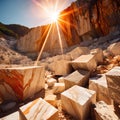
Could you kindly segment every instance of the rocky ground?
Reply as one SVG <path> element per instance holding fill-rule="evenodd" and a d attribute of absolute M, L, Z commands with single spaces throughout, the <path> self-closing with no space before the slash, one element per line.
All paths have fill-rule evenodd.
<path fill-rule="evenodd" d="M 60 67 L 63 61 L 65 62 L 67 61 L 71 61 L 75 59 L 81 55 L 82 54 L 88 54 L 93 50 L 91 49 L 100 48 L 103 52 L 104 59 L 102 63 L 98 65 L 96 70 L 91 73 L 91 77 L 98 75 L 96 74 L 101 74 L 105 73 L 110 70 L 115 66 L 120 66 L 120 54 L 116 55 L 110 51 L 111 46 L 115 43 L 119 43 L 119 47 L 118 45 L 116 49 L 118 50 L 120 47 L 120 31 L 116 31 L 115 33 L 112 33 L 104 37 L 97 38 L 92 40 L 88 42 L 84 41 L 78 45 L 72 47 L 67 50 L 67 52 L 62 55 L 58 55 L 51 57 L 46 57 L 46 58 L 39 61 L 38 64 L 44 66 L 46 69 L 46 78 L 45 97 L 49 96 L 47 95 L 52 95 L 54 94 L 53 89 L 54 89 L 53 85 L 51 86 L 50 87 L 47 81 L 51 78 L 55 79 L 57 83 L 59 83 L 58 80 L 61 76 L 65 77 L 65 75 L 63 74 L 61 74 L 63 69 Z M 3 65 L 9 65 L 13 64 L 20 65 L 33 65 L 35 61 L 33 61 L 29 58 L 26 56 L 22 55 L 11 48 L 11 47 L 5 39 L 1 38 L 0 39 L 0 64 Z M 62 110 L 60 96 L 60 92 L 59 94 L 55 94 L 57 97 L 56 103 L 54 106 L 58 109 L 59 113 L 59 119 L 62 120 L 74 120 L 74 118 Z M 54 70 L 59 69 L 59 71 L 57 71 L 57 73 L 61 73 L 56 76 L 56 71 Z M 82 47 L 82 52 L 78 50 Z M 57 66 L 59 68 L 56 68 L 56 64 Z M 60 66 L 57 65 L 60 64 Z M 1 101 L 2 103 L 2 100 Z"/>

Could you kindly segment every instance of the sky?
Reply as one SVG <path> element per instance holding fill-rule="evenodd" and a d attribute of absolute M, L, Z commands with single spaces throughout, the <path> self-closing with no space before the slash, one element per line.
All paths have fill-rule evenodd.
<path fill-rule="evenodd" d="M 5 24 L 20 24 L 29 27 L 29 28 L 38 26 L 49 23 L 48 18 L 48 16 L 52 15 L 52 14 L 49 9 L 51 9 L 56 8 L 55 9 L 55 10 L 60 11 L 65 8 L 69 5 L 72 4 L 70 3 L 77 0 L 0 0 L 0 22 L 4 23 Z M 58 6 L 55 8 L 55 5 Z M 46 14 L 46 10 L 47 8 L 47 12 Z"/>

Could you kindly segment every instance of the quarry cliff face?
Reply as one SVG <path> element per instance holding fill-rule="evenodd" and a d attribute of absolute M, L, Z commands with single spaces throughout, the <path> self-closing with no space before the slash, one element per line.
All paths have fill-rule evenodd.
<path fill-rule="evenodd" d="M 59 20 L 59 29 L 61 37 L 63 49 L 73 45 L 81 43 L 80 42 L 80 41 L 92 39 L 95 37 L 97 37 L 109 34 L 109 33 L 114 31 L 119 28 L 120 24 L 120 1 L 118 0 L 86 0 L 88 1 L 81 0 L 77 0 L 77 1 L 73 3 L 66 9 L 62 11 L 60 15 L 61 15 L 60 19 L 63 21 Z M 17 47 L 18 50 L 25 53 L 36 53 L 40 51 L 45 41 L 46 36 L 48 37 L 48 39 L 44 48 L 44 51 L 57 54 L 60 50 L 60 44 L 59 37 L 56 26 L 54 24 L 51 29 L 50 34 L 47 36 L 47 35 L 48 31 L 49 33 L 50 25 L 45 25 L 47 26 L 43 26 L 32 29 L 28 34 L 18 40 Z"/>

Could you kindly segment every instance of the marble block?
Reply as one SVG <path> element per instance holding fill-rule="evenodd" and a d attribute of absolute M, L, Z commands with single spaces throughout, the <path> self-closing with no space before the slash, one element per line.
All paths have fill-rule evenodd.
<path fill-rule="evenodd" d="M 92 78 L 89 79 L 89 89 L 92 90 L 96 91 L 96 100 L 99 101 L 104 101 L 108 104 L 113 104 L 113 102 L 110 96 L 108 89 L 108 87 L 105 75 L 103 74 L 104 75 L 100 75 L 96 77 Z"/>
<path fill-rule="evenodd" d="M 120 104 L 120 67 L 114 67 L 114 68 L 107 72 L 106 75 L 106 76 L 108 87 L 109 92 L 111 97 L 116 103 Z"/>
<path fill-rule="evenodd" d="M 54 84 L 58 81 L 56 79 L 52 78 L 51 78 L 47 80 L 48 87 L 50 87 L 54 86 Z"/>
<path fill-rule="evenodd" d="M 0 120 L 26 120 L 23 115 L 21 115 L 19 111 L 12 113 L 4 117 L 0 118 Z"/>
<path fill-rule="evenodd" d="M 41 98 L 39 98 L 21 107 L 20 108 L 21 113 L 25 116 L 26 120 L 58 120 L 58 110 L 51 105 Z"/>
<path fill-rule="evenodd" d="M 43 67 L 37 66 L 33 66 L 27 67 L 29 66 L 24 67 L 12 66 L 11 67 L 7 67 L 7 68 L 4 67 L 0 68 L 0 97 L 4 99 L 5 101 L 5 99 L 14 100 L 12 99 L 17 100 L 24 100 L 32 96 L 36 93 L 38 92 L 45 87 L 45 81 L 44 76 L 45 76 L 44 72 L 45 72 Z"/>
<path fill-rule="evenodd" d="M 103 50 L 99 48 L 95 49 L 92 49 L 90 53 L 93 55 L 95 55 L 95 59 L 98 64 L 102 63 L 103 61 Z"/>
<path fill-rule="evenodd" d="M 79 120 L 87 120 L 87 119 L 90 114 L 90 110 L 92 103 L 95 103 L 96 101 L 96 95 L 95 91 L 89 90 L 85 88 L 84 88 L 76 85 L 72 87 L 62 93 L 61 94 L 61 98 L 62 106 L 63 110 L 64 110 L 68 113 L 72 115 L 74 117 Z"/>
<path fill-rule="evenodd" d="M 48 68 L 56 75 L 66 75 L 70 73 L 71 73 L 72 69 L 72 66 L 71 66 L 69 61 L 65 60 L 61 60 L 53 62 L 47 66 L 49 67 Z"/>
<path fill-rule="evenodd" d="M 104 102 L 102 101 L 100 101 L 95 104 L 94 113 L 94 119 L 97 120 L 119 120 L 119 119 L 115 113 L 113 108 L 109 106 Z"/>
<path fill-rule="evenodd" d="M 71 59 L 73 60 L 77 58 L 81 55 L 85 54 L 89 54 L 90 53 L 90 49 L 89 51 L 88 47 L 77 47 L 75 48 L 71 51 L 66 54 L 70 55 Z"/>
<path fill-rule="evenodd" d="M 78 58 L 71 62 L 72 65 L 75 70 L 80 69 L 88 70 L 93 71 L 95 68 L 96 70 L 97 64 L 95 58 L 95 56 L 90 54 L 86 55 L 82 55 Z"/>
<path fill-rule="evenodd" d="M 119 51 L 120 47 L 120 42 L 116 42 L 116 43 L 111 44 L 108 48 L 107 50 L 114 55 L 120 55 L 120 49 Z"/>
<path fill-rule="evenodd" d="M 55 83 L 53 88 L 53 92 L 54 94 L 58 94 L 64 91 L 65 89 L 65 84 L 63 83 Z"/>
<path fill-rule="evenodd" d="M 89 71 L 81 70 L 76 70 L 76 71 L 70 74 L 64 78 L 65 88 L 66 89 L 67 89 L 75 85 L 84 86 L 88 83 L 90 72 Z"/>
<path fill-rule="evenodd" d="M 50 95 L 48 95 L 43 99 L 52 105 L 55 106 L 57 105 L 57 96 L 52 94 Z"/>

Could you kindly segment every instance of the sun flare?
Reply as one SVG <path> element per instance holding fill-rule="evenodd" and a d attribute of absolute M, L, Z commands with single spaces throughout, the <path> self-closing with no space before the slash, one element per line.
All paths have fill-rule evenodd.
<path fill-rule="evenodd" d="M 64 18 L 68 15 L 73 13 L 73 10 L 62 12 L 61 11 L 65 8 L 65 4 L 66 5 L 68 0 L 64 0 L 62 1 L 64 2 L 60 2 L 63 0 L 60 1 L 61 0 L 33 0 L 33 1 L 40 9 L 40 14 L 36 14 L 39 15 L 44 18 L 44 22 L 42 23 L 47 23 L 48 25 L 46 26 L 48 26 L 44 32 L 43 36 L 42 36 L 43 38 L 45 34 L 45 36 L 44 41 L 37 58 L 34 64 L 34 65 L 38 65 L 38 61 L 39 61 L 44 50 L 46 44 L 49 39 L 49 37 L 51 33 L 52 30 L 52 34 L 55 30 L 56 31 L 55 33 L 57 33 L 59 45 L 60 45 L 61 53 L 63 56 L 63 46 L 61 34 L 63 31 L 65 35 L 67 31 L 66 30 L 64 25 L 68 25 L 71 26 L 69 25 L 75 26 L 71 24 L 70 24 L 68 20 L 67 22 Z M 52 39 L 53 38 L 54 40 L 54 33 Z"/>
<path fill-rule="evenodd" d="M 57 22 L 57 21 L 59 17 L 59 13 L 57 12 L 52 12 L 50 16 L 51 21 L 53 22 Z"/>

